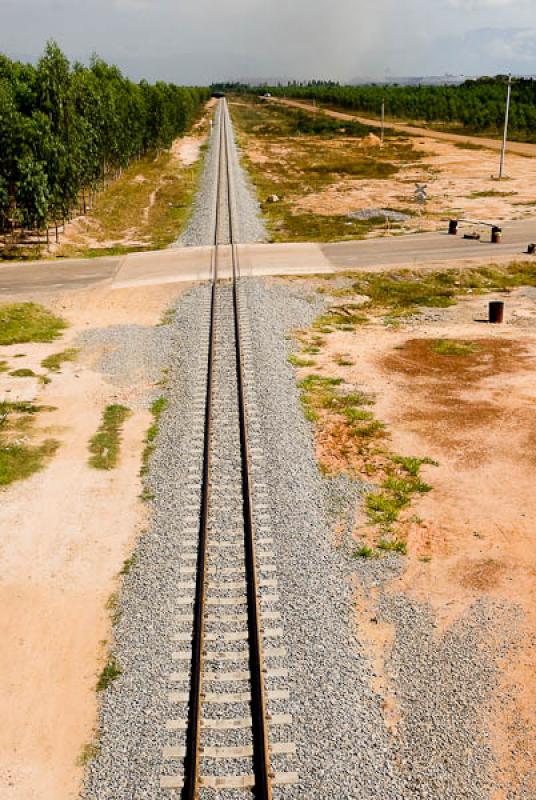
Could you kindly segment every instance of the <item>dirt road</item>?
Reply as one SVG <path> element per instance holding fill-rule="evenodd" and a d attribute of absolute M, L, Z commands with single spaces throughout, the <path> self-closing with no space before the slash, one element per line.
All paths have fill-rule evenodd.
<path fill-rule="evenodd" d="M 440 140 L 458 143 L 472 144 L 499 151 L 501 147 L 501 141 L 497 139 L 442 132 L 423 127 L 414 126 L 396 121 L 387 120 L 386 125 L 393 130 L 412 135 L 418 135 Z M 355 121 L 372 127 L 381 128 L 380 120 L 349 113 L 340 112 L 303 102 L 278 98 L 270 98 L 269 102 L 273 102 L 308 111 L 315 112 L 320 108 L 324 113 L 333 118 L 350 121 Z M 536 157 L 536 144 L 515 142 L 508 142 L 508 148 L 510 152 L 526 156 Z"/>

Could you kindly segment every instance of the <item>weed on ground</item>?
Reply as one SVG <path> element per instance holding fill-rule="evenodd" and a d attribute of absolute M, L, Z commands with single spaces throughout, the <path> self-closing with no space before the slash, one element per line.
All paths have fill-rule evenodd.
<path fill-rule="evenodd" d="M 13 377 L 34 377 L 36 376 L 33 370 L 29 368 L 20 368 L 10 372 L 9 375 Z"/>
<path fill-rule="evenodd" d="M 43 468 L 59 447 L 59 441 L 48 439 L 39 444 L 32 444 L 30 439 L 35 415 L 48 408 L 24 402 L 5 402 L 0 402 L 0 486 L 6 486 L 18 480 L 26 479 Z"/>
<path fill-rule="evenodd" d="M 142 455 L 142 465 L 140 471 L 142 477 L 148 473 L 151 458 L 156 445 L 155 441 L 159 431 L 159 419 L 168 406 L 168 401 L 166 397 L 162 396 L 154 401 L 151 406 L 151 412 L 153 416 L 153 422 L 149 428 L 145 437 L 144 444 L 144 449 Z"/>
<path fill-rule="evenodd" d="M 104 691 L 122 674 L 122 670 L 117 660 L 114 656 L 110 656 L 99 677 L 97 683 L 96 688 L 98 692 Z"/>
<path fill-rule="evenodd" d="M 70 348 L 58 353 L 52 354 L 41 361 L 41 367 L 53 372 L 58 372 L 64 363 L 76 360 L 80 350 L 76 348 Z"/>
<path fill-rule="evenodd" d="M 124 423 L 131 413 L 129 409 L 119 404 L 108 405 L 104 412 L 101 425 L 90 441 L 89 448 L 90 453 L 89 464 L 96 469 L 110 470 L 118 464 L 122 429 Z"/>

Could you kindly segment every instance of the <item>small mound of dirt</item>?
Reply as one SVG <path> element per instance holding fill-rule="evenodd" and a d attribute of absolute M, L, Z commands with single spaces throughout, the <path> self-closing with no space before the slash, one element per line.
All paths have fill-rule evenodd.
<path fill-rule="evenodd" d="M 381 147 L 381 138 L 372 133 L 370 133 L 359 142 L 359 147 L 365 149 L 370 149 L 374 148 Z"/>

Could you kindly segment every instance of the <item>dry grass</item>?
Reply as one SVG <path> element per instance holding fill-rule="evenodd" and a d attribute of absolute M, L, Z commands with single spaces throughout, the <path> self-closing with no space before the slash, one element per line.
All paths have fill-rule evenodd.
<path fill-rule="evenodd" d="M 245 165 L 256 187 L 272 240 L 277 241 L 326 241 L 361 238 L 371 231 L 385 226 L 384 216 L 366 220 L 357 219 L 345 215 L 297 212 L 295 207 L 296 201 L 346 180 L 387 180 L 397 173 L 402 166 L 422 158 L 423 154 L 417 151 L 404 138 L 387 136 L 385 148 L 360 148 L 359 143 L 371 130 L 357 123 L 341 123 L 321 115 L 317 117 L 270 104 L 241 103 L 230 107 L 241 140 Z M 273 194 L 280 199 L 276 202 L 266 202 Z"/>
<path fill-rule="evenodd" d="M 131 165 L 125 172 L 98 197 L 94 209 L 88 213 L 80 231 L 69 244 L 64 244 L 56 254 L 63 257 L 92 257 L 102 255 L 113 255 L 145 249 L 161 249 L 170 245 L 181 233 L 189 215 L 203 160 L 199 159 L 193 166 L 186 167 L 169 150 L 154 156 L 147 156 Z"/>

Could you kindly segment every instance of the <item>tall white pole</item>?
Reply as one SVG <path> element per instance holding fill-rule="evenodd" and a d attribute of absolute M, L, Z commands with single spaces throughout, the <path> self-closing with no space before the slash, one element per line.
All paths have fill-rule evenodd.
<path fill-rule="evenodd" d="M 499 180 L 501 180 L 503 176 L 504 166 L 508 132 L 509 116 L 511 98 L 512 76 L 510 73 L 508 82 L 507 99 L 506 106 L 505 119 L 503 137 L 503 141 L 501 151 L 499 175 Z"/>
<path fill-rule="evenodd" d="M 381 111 L 381 145 L 383 146 L 384 142 L 384 138 L 385 118 L 385 102 L 383 98 L 382 100 Z"/>

